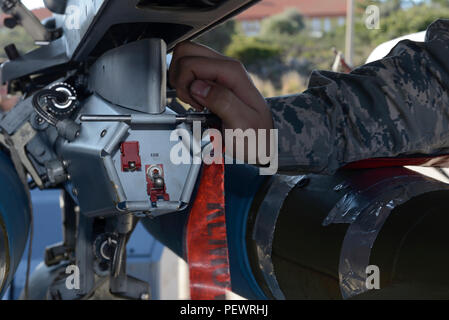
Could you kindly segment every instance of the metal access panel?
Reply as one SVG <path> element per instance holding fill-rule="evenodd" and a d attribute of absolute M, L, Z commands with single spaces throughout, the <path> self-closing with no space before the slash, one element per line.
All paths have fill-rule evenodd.
<path fill-rule="evenodd" d="M 141 112 L 156 114 L 162 113 L 165 109 L 166 105 L 166 46 L 162 39 L 145 39 L 131 43 L 109 51 L 97 60 L 90 69 L 89 86 L 92 92 L 95 92 L 105 99 L 117 105 Z"/>
<path fill-rule="evenodd" d="M 163 164 L 165 185 L 171 201 L 179 201 L 191 164 L 173 164 L 170 160 L 170 150 L 179 141 L 170 141 L 170 133 L 177 127 L 169 125 L 135 126 L 130 126 L 122 122 L 83 122 L 80 136 L 73 142 L 59 142 L 58 153 L 68 164 L 67 170 L 71 178 L 65 188 L 79 201 L 82 213 L 88 216 L 95 216 L 117 214 L 121 212 L 116 208 L 119 203 L 129 201 L 150 204 L 145 166 Z M 128 171 L 123 171 L 120 148 L 121 144 L 128 142 L 139 142 L 140 170 Z M 91 115 L 106 114 L 113 115 L 123 113 L 123 109 L 108 103 L 96 95 L 92 95 L 86 102 L 82 111 Z M 171 113 L 167 108 L 166 113 Z"/>

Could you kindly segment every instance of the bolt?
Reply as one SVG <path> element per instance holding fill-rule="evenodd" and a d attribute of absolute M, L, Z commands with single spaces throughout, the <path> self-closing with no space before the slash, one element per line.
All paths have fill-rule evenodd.
<path fill-rule="evenodd" d="M 153 179 L 158 176 L 161 176 L 162 174 L 162 170 L 159 166 L 153 165 L 148 168 L 146 173 L 149 178 Z"/>
<path fill-rule="evenodd" d="M 69 174 L 67 174 L 67 180 L 71 180 L 71 175 Z"/>
<path fill-rule="evenodd" d="M 62 163 L 64 168 L 67 168 L 69 164 L 70 163 L 66 160 L 63 160 Z"/>
<path fill-rule="evenodd" d="M 73 187 L 72 192 L 74 196 L 78 196 L 78 191 L 75 187 L 74 189 Z"/>
<path fill-rule="evenodd" d="M 164 179 L 159 176 L 155 177 L 154 178 L 154 186 L 159 189 L 164 187 Z"/>

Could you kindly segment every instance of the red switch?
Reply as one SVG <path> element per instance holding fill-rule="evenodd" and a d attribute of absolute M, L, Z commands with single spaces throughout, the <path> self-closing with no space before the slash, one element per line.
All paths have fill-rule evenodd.
<path fill-rule="evenodd" d="M 128 142 L 123 142 L 120 147 L 121 153 L 121 163 L 122 171 L 135 171 L 141 169 L 141 159 L 139 153 L 139 141 L 130 141 Z"/>
<path fill-rule="evenodd" d="M 147 165 L 145 166 L 147 186 L 147 193 L 150 197 L 150 201 L 153 203 L 157 202 L 157 200 L 162 200 L 169 201 L 169 195 L 166 191 L 165 178 L 164 180 L 163 164 L 158 164 L 156 165 Z"/>

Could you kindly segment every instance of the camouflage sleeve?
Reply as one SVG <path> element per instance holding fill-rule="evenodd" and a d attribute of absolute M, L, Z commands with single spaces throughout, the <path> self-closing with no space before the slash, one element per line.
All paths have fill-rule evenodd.
<path fill-rule="evenodd" d="M 322 71 L 316 71 L 312 74 L 308 90 L 301 94 L 267 99 L 272 111 L 274 124 L 279 131 L 279 167 L 281 171 L 333 173 L 339 168 L 348 163 L 368 158 L 387 157 L 416 154 L 436 154 L 449 153 L 449 20 L 438 20 L 428 28 L 425 42 L 401 41 L 384 59 L 359 67 L 349 74 L 344 74 Z"/>

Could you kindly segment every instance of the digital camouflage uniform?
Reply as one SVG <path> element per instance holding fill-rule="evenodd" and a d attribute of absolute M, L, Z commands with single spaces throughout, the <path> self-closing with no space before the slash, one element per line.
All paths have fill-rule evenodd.
<path fill-rule="evenodd" d="M 301 94 L 267 99 L 272 110 L 274 125 L 279 131 L 279 166 L 282 171 L 292 171 L 316 172 L 331 174 L 347 163 L 369 158 L 424 154 L 442 154 L 449 153 L 449 20 L 438 20 L 428 27 L 425 43 L 406 40 L 399 42 L 384 59 L 361 66 L 349 74 L 336 73 L 325 71 L 316 71 L 312 73 L 308 90 Z"/>

